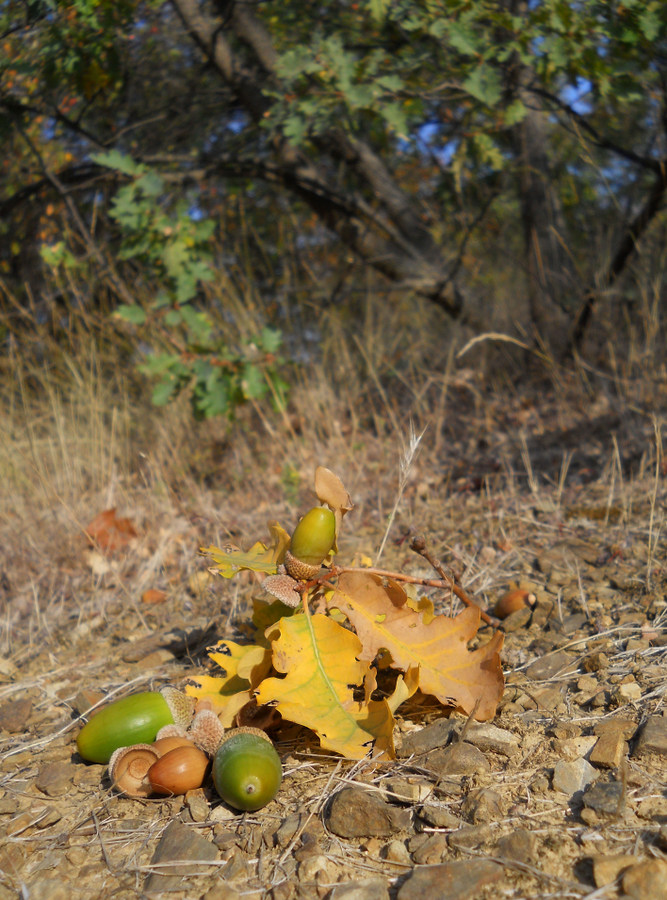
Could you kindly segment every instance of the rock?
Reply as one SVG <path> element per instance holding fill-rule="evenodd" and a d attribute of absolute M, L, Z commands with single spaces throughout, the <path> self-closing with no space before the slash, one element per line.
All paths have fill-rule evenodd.
<path fill-rule="evenodd" d="M 418 813 L 419 817 L 430 826 L 438 828 L 458 828 L 461 824 L 461 820 L 455 815 L 445 806 L 434 804 L 425 804 Z"/>
<path fill-rule="evenodd" d="M 583 660 L 583 669 L 588 672 L 597 672 L 609 668 L 609 656 L 603 651 L 597 651 L 592 653 Z"/>
<path fill-rule="evenodd" d="M 518 752 L 519 744 L 518 738 L 511 732 L 488 723 L 474 723 L 466 730 L 465 741 L 483 751 L 491 751 L 510 758 Z"/>
<path fill-rule="evenodd" d="M 593 731 L 596 736 L 601 736 L 611 733 L 615 734 L 617 733 L 621 734 L 624 740 L 628 740 L 632 738 L 637 729 L 637 725 L 634 720 L 620 717 L 614 717 L 609 719 L 605 719 L 595 725 Z"/>
<path fill-rule="evenodd" d="M 640 733 L 634 753 L 634 755 L 643 755 L 647 753 L 653 753 L 662 756 L 667 756 L 667 717 L 654 715 L 648 718 Z"/>
<path fill-rule="evenodd" d="M 387 843 L 382 849 L 381 856 L 388 861 L 402 864 L 411 868 L 412 863 L 410 855 L 404 842 L 396 839 Z"/>
<path fill-rule="evenodd" d="M 640 685 L 633 681 L 628 683 L 620 684 L 615 688 L 612 694 L 612 703 L 616 706 L 621 706 L 641 700 L 642 696 L 642 690 Z"/>
<path fill-rule="evenodd" d="M 410 819 L 409 810 L 400 810 L 390 805 L 377 794 L 359 787 L 348 787 L 336 793 L 329 803 L 325 814 L 327 827 L 336 835 L 347 838 L 362 837 L 386 837 L 408 826 Z"/>
<path fill-rule="evenodd" d="M 500 795 L 495 791 L 489 788 L 481 788 L 470 794 L 466 799 L 463 805 L 462 810 L 468 821 L 474 824 L 481 824 L 496 821 L 503 816 L 502 801 Z"/>
<path fill-rule="evenodd" d="M 298 870 L 298 877 L 301 882 L 311 882 L 318 883 L 335 881 L 335 864 L 323 854 L 313 854 L 308 856 L 299 863 Z"/>
<path fill-rule="evenodd" d="M 387 799 L 393 802 L 413 804 L 423 802 L 433 791 L 433 787 L 430 783 L 418 778 L 390 777 L 385 779 L 381 782 L 381 786 L 387 795 Z"/>
<path fill-rule="evenodd" d="M 430 865 L 439 863 L 445 860 L 450 852 L 447 837 L 447 835 L 440 833 L 429 835 L 426 841 L 413 854 L 414 862 L 420 865 Z"/>
<path fill-rule="evenodd" d="M 637 864 L 637 857 L 625 854 L 609 855 L 603 854 L 592 858 L 593 872 L 593 876 L 596 887 L 602 887 L 613 883 L 625 869 Z"/>
<path fill-rule="evenodd" d="M 493 883 L 501 877 L 503 870 L 500 865 L 486 860 L 465 860 L 429 866 L 418 866 L 401 886 L 397 894 L 397 900 L 452 900 L 466 900 L 477 895 L 480 889 L 485 885 Z"/>
<path fill-rule="evenodd" d="M 577 660 L 570 654 L 563 650 L 558 650 L 547 654 L 539 658 L 528 666 L 526 670 L 526 675 L 534 681 L 545 681 L 564 671 L 575 671 L 577 664 Z"/>
<path fill-rule="evenodd" d="M 432 751 L 428 753 L 422 762 L 423 767 L 428 769 L 441 777 L 447 775 L 462 775 L 483 774 L 490 771 L 490 765 L 481 750 L 466 742 L 456 742 L 449 747 Z"/>
<path fill-rule="evenodd" d="M 446 746 L 454 735 L 462 729 L 462 719 L 450 718 L 443 718 L 417 731 L 412 732 L 404 737 L 401 745 L 396 751 L 397 758 L 404 758 Z"/>
<path fill-rule="evenodd" d="M 383 880 L 377 879 L 368 879 L 336 885 L 327 896 L 327 900 L 389 900 L 389 895 L 387 883 Z"/>
<path fill-rule="evenodd" d="M 48 763 L 40 768 L 35 784 L 38 790 L 50 797 L 59 797 L 71 792 L 73 787 L 73 780 L 76 772 L 76 768 L 72 763 L 66 762 L 55 762 Z"/>
<path fill-rule="evenodd" d="M 526 626 L 532 617 L 532 610 L 529 606 L 524 608 L 519 609 L 507 616 L 502 622 L 500 626 L 504 632 L 509 633 L 517 631 Z"/>
<path fill-rule="evenodd" d="M 206 821 L 210 812 L 210 808 L 205 796 L 203 789 L 199 789 L 188 791 L 185 796 L 185 803 L 193 822 L 201 823 Z"/>
<path fill-rule="evenodd" d="M 453 832 L 448 835 L 448 842 L 450 847 L 464 851 L 473 850 L 485 844 L 495 836 L 493 826 L 485 825 L 477 826 L 465 826 Z"/>
<path fill-rule="evenodd" d="M 555 764 L 552 782 L 552 788 L 565 794 L 570 798 L 584 789 L 596 779 L 598 773 L 585 759 L 580 758 L 572 761 L 562 760 Z"/>
<path fill-rule="evenodd" d="M 581 736 L 562 740 L 556 740 L 554 743 L 554 750 L 562 760 L 574 761 L 587 755 L 596 743 L 597 738 L 594 736 Z"/>
<path fill-rule="evenodd" d="M 21 733 L 27 731 L 27 723 L 32 711 L 33 701 L 26 698 L 9 701 L 0 706 L 0 731 L 5 731 L 11 733 Z"/>
<path fill-rule="evenodd" d="M 534 834 L 524 829 L 517 829 L 505 836 L 498 841 L 497 848 L 497 855 L 505 858 L 525 864 L 531 864 L 535 862 L 537 854 L 537 840 Z"/>
<path fill-rule="evenodd" d="M 650 859 L 635 865 L 623 874 L 622 887 L 626 895 L 634 900 L 667 900 L 667 862 L 660 859 Z"/>
<path fill-rule="evenodd" d="M 616 815 L 622 811 L 623 790 L 623 786 L 621 782 L 608 782 L 593 785 L 584 792 L 583 801 L 585 807 L 597 813 L 607 815 Z"/>
<path fill-rule="evenodd" d="M 590 762 L 594 765 L 606 768 L 618 768 L 628 751 L 628 745 L 621 731 L 615 732 L 611 731 L 598 737 L 597 741 L 590 753 L 589 758 Z"/>
<path fill-rule="evenodd" d="M 203 868 L 195 864 L 200 861 L 211 861 L 218 858 L 218 851 L 216 846 L 192 829 L 174 819 L 166 828 L 156 848 L 151 861 L 151 866 L 158 866 L 162 863 L 171 863 L 160 871 L 153 871 L 146 880 L 145 891 L 171 891 L 185 888 L 181 881 L 190 875 L 199 874 Z M 172 865 L 178 861 L 181 865 Z"/>

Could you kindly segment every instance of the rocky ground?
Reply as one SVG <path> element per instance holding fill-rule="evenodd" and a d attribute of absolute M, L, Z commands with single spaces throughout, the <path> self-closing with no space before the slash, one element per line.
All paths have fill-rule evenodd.
<path fill-rule="evenodd" d="M 103 766 L 86 764 L 77 756 L 75 741 L 82 715 L 106 693 L 116 696 L 166 684 L 178 685 L 207 667 L 206 647 L 242 622 L 255 588 L 249 579 L 209 582 L 196 547 L 216 542 L 225 528 L 208 515 L 189 512 L 141 525 L 129 546 L 107 558 L 60 528 L 52 546 L 41 543 L 29 572 L 7 566 L 3 583 L 8 651 L 0 661 L 0 897 L 39 900 L 172 896 L 210 900 L 320 898 L 359 900 L 446 898 L 628 898 L 654 900 L 667 896 L 667 620 L 665 546 L 665 473 L 647 427 L 644 464 L 624 470 L 624 446 L 596 467 L 594 447 L 580 467 L 561 464 L 561 478 L 541 478 L 534 448 L 521 471 L 479 459 L 474 467 L 462 457 L 450 473 L 438 471 L 425 457 L 416 465 L 382 565 L 425 574 L 424 561 L 408 551 L 402 533 L 409 523 L 426 533 L 435 551 L 457 571 L 466 590 L 488 607 L 514 582 L 534 592 L 536 603 L 503 621 L 506 692 L 494 721 L 475 724 L 423 697 L 399 708 L 398 759 L 390 763 L 352 762 L 319 753 L 313 736 L 292 730 L 276 736 L 286 775 L 276 799 L 256 813 L 237 814 L 220 802 L 209 787 L 172 799 L 130 800 L 112 792 Z M 341 555 L 378 544 L 383 524 L 368 494 L 351 515 Z M 259 522 L 285 515 L 257 501 L 234 513 L 236 525 L 252 540 L 265 534 Z M 141 596 L 149 586 L 166 590 L 148 602 Z"/>

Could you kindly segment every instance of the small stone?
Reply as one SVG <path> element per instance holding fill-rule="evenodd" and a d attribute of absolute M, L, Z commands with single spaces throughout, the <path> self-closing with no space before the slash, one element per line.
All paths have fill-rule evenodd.
<path fill-rule="evenodd" d="M 628 740 L 633 737 L 637 729 L 636 723 L 632 720 L 619 717 L 614 717 L 602 721 L 596 724 L 593 730 L 596 736 L 600 736 L 611 733 L 616 734 L 621 734 L 624 740 Z"/>
<path fill-rule="evenodd" d="M 24 698 L 10 701 L 5 703 L 0 706 L 0 731 L 5 731 L 11 733 L 21 733 L 27 731 L 27 722 L 31 715 L 33 703 L 30 699 Z"/>
<path fill-rule="evenodd" d="M 327 895 L 327 900 L 389 900 L 389 895 L 387 882 L 386 881 L 375 878 L 350 882 L 343 884 L 338 884 Z"/>
<path fill-rule="evenodd" d="M 206 821 L 210 812 L 210 808 L 203 790 L 200 787 L 199 789 L 188 791 L 185 796 L 185 803 L 188 809 L 193 822 L 201 823 Z"/>
<path fill-rule="evenodd" d="M 465 826 L 448 835 L 448 842 L 450 847 L 464 851 L 474 850 L 485 844 L 495 836 L 492 825 L 479 825 L 477 826 Z"/>
<path fill-rule="evenodd" d="M 182 881 L 189 875 L 199 874 L 202 867 L 195 864 L 199 861 L 211 861 L 218 858 L 218 850 L 215 845 L 192 829 L 174 819 L 165 829 L 152 857 L 151 864 L 157 866 L 161 863 L 181 863 L 177 865 L 170 865 L 152 872 L 146 880 L 145 891 L 171 891 L 183 889 Z"/>
<path fill-rule="evenodd" d="M 583 796 L 583 800 L 585 807 L 599 814 L 612 815 L 618 814 L 622 810 L 623 786 L 621 782 L 608 782 L 593 785 L 586 790 Z"/>
<path fill-rule="evenodd" d="M 446 834 L 437 833 L 439 834 L 431 834 L 421 847 L 412 855 L 415 862 L 420 865 L 430 865 L 439 863 L 445 860 L 449 853 L 449 846 Z"/>
<path fill-rule="evenodd" d="M 481 750 L 466 742 L 457 742 L 446 748 L 432 751 L 423 760 L 422 765 L 439 776 L 452 775 L 462 775 L 483 774 L 490 771 L 490 765 Z"/>
<path fill-rule="evenodd" d="M 396 751 L 397 757 L 404 758 L 439 748 L 444 748 L 449 742 L 462 728 L 462 723 L 460 719 L 452 718 L 442 718 L 433 723 L 403 737 L 402 744 Z"/>
<path fill-rule="evenodd" d="M 305 826 L 307 818 L 307 814 L 303 813 L 298 813 L 287 816 L 273 835 L 274 845 L 281 849 L 285 849 L 290 843 L 300 829 Z"/>
<path fill-rule="evenodd" d="M 327 857 L 322 854 L 318 854 L 309 856 L 300 862 L 298 868 L 298 877 L 301 882 L 330 882 L 335 880 L 335 868 L 333 863 Z"/>
<path fill-rule="evenodd" d="M 613 883 L 625 869 L 629 868 L 637 863 L 637 857 L 625 854 L 611 855 L 611 856 L 603 854 L 592 858 L 594 882 L 597 888 L 602 887 Z"/>
<path fill-rule="evenodd" d="M 552 781 L 552 786 L 554 790 L 562 792 L 571 798 L 594 781 L 597 776 L 596 770 L 583 757 L 572 761 L 560 760 L 555 766 Z"/>
<path fill-rule="evenodd" d="M 640 733 L 634 753 L 634 755 L 643 755 L 647 753 L 653 753 L 662 756 L 667 756 L 667 717 L 654 715 L 648 718 Z"/>
<path fill-rule="evenodd" d="M 612 694 L 612 702 L 619 706 L 639 701 L 642 697 L 642 690 L 639 684 L 634 682 L 618 685 Z"/>
<path fill-rule="evenodd" d="M 495 882 L 501 878 L 504 869 L 499 865 L 486 860 L 465 860 L 429 866 L 417 866 L 398 891 L 396 900 L 424 900 L 424 898 L 437 898 L 437 900 L 468 900 L 468 898 L 475 897 L 483 886 Z"/>
<path fill-rule="evenodd" d="M 397 809 L 386 802 L 379 795 L 358 787 L 348 787 L 336 793 L 328 805 L 326 815 L 328 828 L 336 835 L 347 838 L 362 837 L 387 837 L 409 824 L 409 811 Z"/>
<path fill-rule="evenodd" d="M 504 618 L 501 624 L 502 630 L 507 633 L 511 633 L 519 630 L 528 624 L 532 617 L 532 609 L 528 607 L 517 610 Z"/>
<path fill-rule="evenodd" d="M 507 757 L 512 757 L 517 753 L 519 746 L 518 738 L 511 732 L 488 723 L 474 723 L 466 730 L 465 741 L 483 751 L 491 751 Z"/>
<path fill-rule="evenodd" d="M 68 762 L 55 762 L 53 763 L 48 763 L 40 768 L 35 784 L 38 790 L 50 797 L 57 797 L 62 796 L 72 791 L 74 777 L 76 769 L 74 765 Z"/>
<path fill-rule="evenodd" d="M 660 859 L 650 859 L 635 865 L 623 875 L 622 886 L 626 895 L 634 900 L 667 900 L 667 862 Z"/>
<path fill-rule="evenodd" d="M 558 740 L 554 742 L 554 749 L 559 756 L 564 760 L 573 761 L 586 756 L 596 743 L 596 737 L 592 736 L 580 736 L 564 740 Z"/>
<path fill-rule="evenodd" d="M 597 651 L 590 654 L 583 662 L 583 667 L 586 672 L 597 672 L 609 667 L 609 658 L 605 652 L 601 651 Z"/>
<path fill-rule="evenodd" d="M 432 793 L 433 789 L 431 784 L 422 780 L 398 777 L 390 777 L 382 780 L 382 788 L 386 792 L 388 800 L 397 803 L 408 803 L 413 804 L 422 802 Z"/>
<path fill-rule="evenodd" d="M 540 658 L 527 667 L 526 674 L 529 678 L 535 681 L 545 681 L 550 679 L 556 675 L 566 671 L 573 671 L 577 665 L 577 660 L 570 654 L 563 650 L 559 650 L 548 654 Z"/>
<path fill-rule="evenodd" d="M 404 842 L 396 839 L 388 842 L 383 848 L 381 852 L 381 856 L 388 861 L 405 865 L 411 867 L 412 863 L 410 855 Z"/>
<path fill-rule="evenodd" d="M 438 828 L 458 828 L 461 824 L 461 820 L 456 816 L 445 806 L 434 804 L 425 804 L 418 813 L 419 817 L 430 826 Z"/>
<path fill-rule="evenodd" d="M 628 747 L 627 743 L 620 732 L 615 733 L 612 732 L 601 735 L 598 739 L 589 756 L 590 762 L 594 765 L 606 768 L 618 768 L 628 751 Z"/>
<path fill-rule="evenodd" d="M 535 835 L 524 829 L 517 829 L 499 840 L 497 846 L 497 854 L 502 857 L 525 864 L 531 864 L 535 862 L 537 855 L 537 841 Z"/>
<path fill-rule="evenodd" d="M 467 819 L 473 824 L 483 824 L 489 822 L 495 821 L 503 816 L 502 801 L 500 795 L 495 791 L 489 788 L 481 788 L 470 794 L 466 799 L 463 805 L 463 812 Z"/>

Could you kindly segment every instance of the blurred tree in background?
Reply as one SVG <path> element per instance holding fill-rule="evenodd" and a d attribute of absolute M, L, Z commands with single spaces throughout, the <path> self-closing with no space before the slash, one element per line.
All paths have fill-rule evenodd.
<path fill-rule="evenodd" d="M 204 416 L 222 409 L 207 402 L 207 384 L 225 380 L 225 391 L 262 391 L 279 342 L 265 321 L 232 353 L 207 318 L 205 284 L 227 277 L 239 249 L 232 239 L 241 222 L 256 237 L 256 259 L 276 250 L 279 267 L 290 267 L 289 255 L 311 240 L 322 248 L 324 265 L 359 260 L 411 296 L 420 296 L 477 332 L 496 326 L 502 300 L 517 334 L 562 359 L 578 349 L 600 307 L 630 304 L 633 291 L 615 289 L 654 230 L 665 226 L 660 214 L 667 185 L 667 6 L 662 0 L 610 2 L 547 0 L 325 0 L 316 4 L 295 0 L 174 0 L 170 2 L 7 0 L 0 2 L 0 135 L 4 149 L 0 193 L 0 268 L 5 284 L 26 303 L 39 303 L 55 269 L 86 267 L 92 307 L 101 300 L 97 285 L 129 321 L 173 345 L 153 366 L 165 378 L 162 402 L 192 375 L 193 358 L 208 359 L 196 375 Z M 134 280 L 149 276 L 156 288 L 150 304 L 138 297 Z M 290 219 L 299 237 L 295 244 L 279 244 L 280 222 Z M 663 279 L 662 256 L 649 277 Z"/>

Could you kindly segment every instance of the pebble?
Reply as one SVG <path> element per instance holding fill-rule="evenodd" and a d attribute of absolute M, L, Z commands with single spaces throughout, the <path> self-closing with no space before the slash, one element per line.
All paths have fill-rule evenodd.
<path fill-rule="evenodd" d="M 511 732 L 488 723 L 473 723 L 466 732 L 465 741 L 483 751 L 491 751 L 510 758 L 518 752 L 519 744 L 518 738 Z"/>
<path fill-rule="evenodd" d="M 455 718 L 442 718 L 419 730 L 404 736 L 400 747 L 396 751 L 397 758 L 404 758 L 446 746 L 452 737 L 456 735 L 462 728 L 462 720 Z"/>
<path fill-rule="evenodd" d="M 336 885 L 327 896 L 327 900 L 389 900 L 389 895 L 387 883 L 383 880 L 375 879 L 368 879 Z"/>
<path fill-rule="evenodd" d="M 616 732 L 611 731 L 603 734 L 598 738 L 595 745 L 591 751 L 589 757 L 590 762 L 594 765 L 605 768 L 619 768 L 628 751 L 628 745 L 624 738 L 623 732 L 619 730 Z"/>
<path fill-rule="evenodd" d="M 548 653 L 529 665 L 525 671 L 527 676 L 534 681 L 539 681 L 548 680 L 563 671 L 570 669 L 574 670 L 577 664 L 577 660 L 570 654 L 565 651 L 562 650 Z"/>
<path fill-rule="evenodd" d="M 430 834 L 424 843 L 413 854 L 414 861 L 419 865 L 432 865 L 442 862 L 446 859 L 450 852 L 447 835 L 443 833 Z"/>
<path fill-rule="evenodd" d="M 554 790 L 562 792 L 571 798 L 577 793 L 583 790 L 594 781 L 598 773 L 584 758 L 579 758 L 572 761 L 566 760 L 560 760 L 555 766 L 552 781 L 552 786 Z"/>
<path fill-rule="evenodd" d="M 383 789 L 387 794 L 387 798 L 393 802 L 414 804 L 423 802 L 432 793 L 433 789 L 432 785 L 422 779 L 414 778 L 390 777 L 383 780 L 381 785 Z"/>
<path fill-rule="evenodd" d="M 500 626 L 504 632 L 511 633 L 519 630 L 527 625 L 532 617 L 532 610 L 529 606 L 522 609 L 519 609 L 507 616 L 502 622 Z"/>
<path fill-rule="evenodd" d="M 633 900 L 667 900 L 667 862 L 660 859 L 650 859 L 635 865 L 623 874 L 622 885 L 625 895 Z"/>
<path fill-rule="evenodd" d="M 601 854 L 592 858 L 593 872 L 593 876 L 596 887 L 602 887 L 613 883 L 623 871 L 637 863 L 637 857 L 632 855 L 624 854 L 611 855 Z"/>
<path fill-rule="evenodd" d="M 517 829 L 509 834 L 499 839 L 497 846 L 497 855 L 518 862 L 525 864 L 531 864 L 535 862 L 537 855 L 537 840 L 534 834 L 525 829 Z"/>
<path fill-rule="evenodd" d="M 335 880 L 335 866 L 332 861 L 322 854 L 311 855 L 301 861 L 298 867 L 298 877 L 301 882 L 331 882 Z"/>
<path fill-rule="evenodd" d="M 596 743 L 597 738 L 594 736 L 580 736 L 563 740 L 556 740 L 554 743 L 554 750 L 562 760 L 574 761 L 587 755 Z"/>
<path fill-rule="evenodd" d="M 417 866 L 398 890 L 397 900 L 424 900 L 424 898 L 437 898 L 437 900 L 466 900 L 476 896 L 481 888 L 485 885 L 493 883 L 501 877 L 503 870 L 502 866 L 486 860 L 466 860 L 427 866 Z"/>
<path fill-rule="evenodd" d="M 451 775 L 462 775 L 483 774 L 490 771 L 490 765 L 483 753 L 476 747 L 466 742 L 457 742 L 447 748 L 431 751 L 422 762 L 423 766 L 440 776 Z"/>
<path fill-rule="evenodd" d="M 358 787 L 348 787 L 336 793 L 328 805 L 326 812 L 327 827 L 336 835 L 347 838 L 362 837 L 385 837 L 408 826 L 410 821 L 410 810 L 402 810 L 388 804 L 380 795 Z"/>
<path fill-rule="evenodd" d="M 161 870 L 154 871 L 148 876 L 144 888 L 145 892 L 156 891 L 172 891 L 183 889 L 182 879 L 201 871 L 202 867 L 195 864 L 199 861 L 211 861 L 218 858 L 218 850 L 216 846 L 193 829 L 174 819 L 166 828 L 153 854 L 151 864 L 180 862 L 180 865 L 170 865 Z"/>
<path fill-rule="evenodd" d="M 76 772 L 76 767 L 72 764 L 68 762 L 55 762 L 48 763 L 40 768 L 35 783 L 38 790 L 50 797 L 59 797 L 71 792 L 73 787 L 73 779 Z"/>
<path fill-rule="evenodd" d="M 495 791 L 489 788 L 480 788 L 469 795 L 466 799 L 463 805 L 462 810 L 468 821 L 474 824 L 482 824 L 497 820 L 503 816 L 502 801 L 500 795 Z"/>
<path fill-rule="evenodd" d="M 381 856 L 388 861 L 410 866 L 412 863 L 410 855 L 404 842 L 396 839 L 388 842 L 382 849 Z"/>
<path fill-rule="evenodd" d="M 448 843 L 451 848 L 466 851 L 473 850 L 485 844 L 491 839 L 495 837 L 494 826 L 486 825 L 480 825 L 476 826 L 465 826 L 448 835 Z"/>
<path fill-rule="evenodd" d="M 458 828 L 461 824 L 461 820 L 455 815 L 445 806 L 434 804 L 424 804 L 418 814 L 420 819 L 432 827 L 441 828 Z"/>
<path fill-rule="evenodd" d="M 623 786 L 621 782 L 607 782 L 593 785 L 584 792 L 583 801 L 585 807 L 597 813 L 608 815 L 615 815 L 622 811 Z"/>
<path fill-rule="evenodd" d="M 653 753 L 662 756 L 667 756 L 667 717 L 654 715 L 648 718 L 640 733 L 634 753 L 634 755 L 642 755 L 646 753 Z"/>
<path fill-rule="evenodd" d="M 71 888 L 60 880 L 52 879 L 44 879 L 28 884 L 25 896 L 33 900 L 70 900 L 72 893 Z"/>
<path fill-rule="evenodd" d="M 6 702 L 0 708 L 0 731 L 6 731 L 10 733 L 21 733 L 27 731 L 27 722 L 30 717 L 33 705 L 33 701 L 26 698 Z"/>

